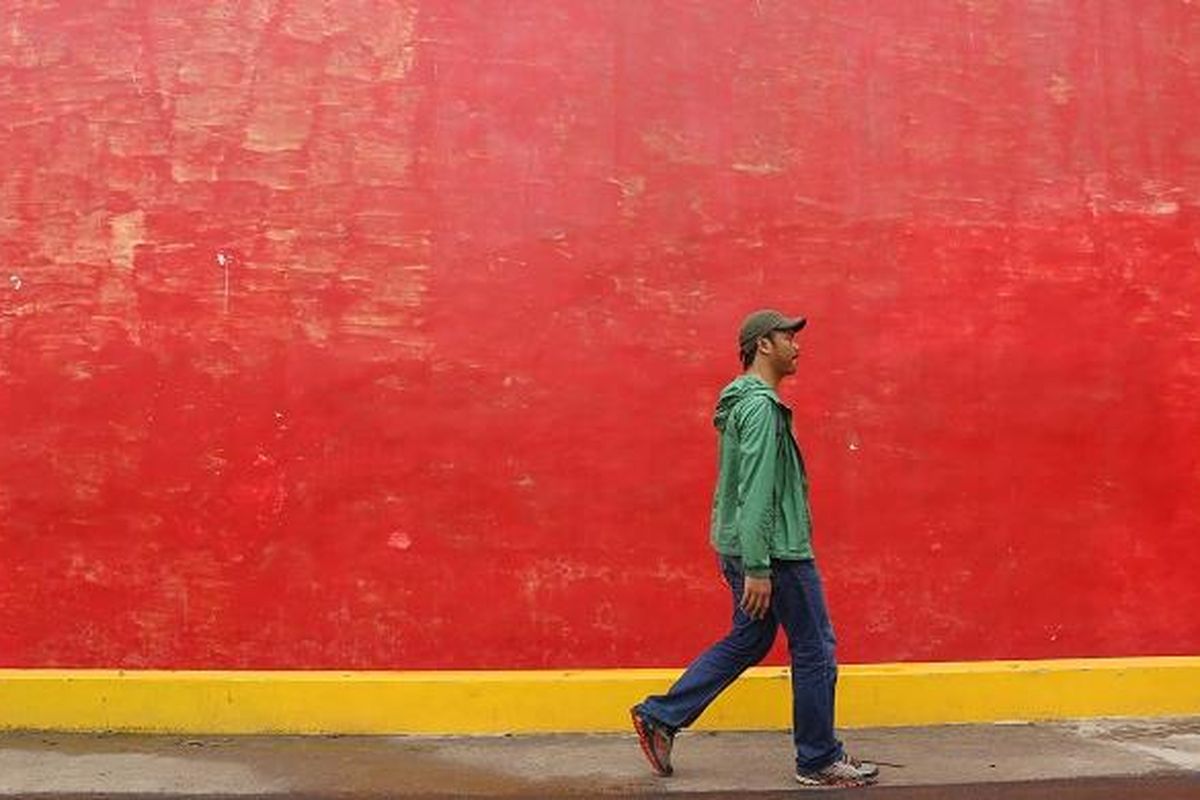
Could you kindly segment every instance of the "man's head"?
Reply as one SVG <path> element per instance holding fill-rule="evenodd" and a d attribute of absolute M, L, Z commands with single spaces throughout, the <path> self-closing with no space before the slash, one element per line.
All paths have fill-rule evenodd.
<path fill-rule="evenodd" d="M 745 318 L 739 332 L 739 348 L 743 367 L 748 369 L 758 363 L 778 377 L 795 373 L 798 350 L 794 341 L 795 334 L 806 325 L 806 319 L 802 317 L 788 317 L 776 310 L 764 309 L 752 313 Z"/>

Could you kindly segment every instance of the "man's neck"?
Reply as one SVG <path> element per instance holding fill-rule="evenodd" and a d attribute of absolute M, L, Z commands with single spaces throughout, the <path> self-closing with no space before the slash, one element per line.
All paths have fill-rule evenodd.
<path fill-rule="evenodd" d="M 773 389 L 777 389 L 782 377 L 765 365 L 755 363 L 748 368 L 745 374 L 757 377 Z"/>

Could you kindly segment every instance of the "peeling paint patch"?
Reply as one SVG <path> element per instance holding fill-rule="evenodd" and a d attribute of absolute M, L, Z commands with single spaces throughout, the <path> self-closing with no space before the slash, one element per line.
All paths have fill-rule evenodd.
<path fill-rule="evenodd" d="M 144 242 L 146 236 L 144 211 L 139 210 L 114 216 L 110 220 L 111 243 L 110 258 L 113 264 L 124 269 L 132 269 L 134 260 L 134 251 L 136 247 Z"/>
<path fill-rule="evenodd" d="M 783 167 L 770 163 L 750 163 L 738 162 L 731 165 L 731 168 L 735 171 L 755 175 L 768 175 L 780 173 L 784 171 Z"/>
<path fill-rule="evenodd" d="M 1060 106 L 1067 105 L 1071 101 L 1074 94 L 1074 89 L 1070 81 L 1063 75 L 1055 73 L 1050 79 L 1046 90 L 1051 99 L 1055 104 Z"/>

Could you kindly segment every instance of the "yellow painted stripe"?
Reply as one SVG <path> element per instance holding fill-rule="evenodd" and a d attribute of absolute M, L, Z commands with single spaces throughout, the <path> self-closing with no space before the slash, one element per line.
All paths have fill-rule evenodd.
<path fill-rule="evenodd" d="M 628 726 L 627 708 L 645 695 L 664 691 L 679 674 L 679 670 L 639 669 L 548 671 L 428 671 L 406 672 L 37 670 L 0 670 L 0 730 L 123 731 L 198 733 L 496 734 L 501 733 L 625 731 Z M 1123 716 L 1200 715 L 1200 657 L 1141 658 L 852 665 L 841 667 L 838 697 L 838 725 L 860 727 Z M 786 668 L 752 668 L 707 711 L 697 728 L 710 730 L 783 729 L 790 725 L 790 686 Z"/>

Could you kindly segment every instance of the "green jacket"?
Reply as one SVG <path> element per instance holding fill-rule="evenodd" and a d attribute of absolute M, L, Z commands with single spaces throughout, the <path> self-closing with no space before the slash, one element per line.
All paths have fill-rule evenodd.
<path fill-rule="evenodd" d="M 792 414 L 773 389 L 756 376 L 742 374 L 721 391 L 713 423 L 719 432 L 719 470 L 712 511 L 711 542 L 718 553 L 741 557 L 747 575 L 769 576 L 771 559 L 800 560 L 813 558 L 807 477 L 791 425 Z"/>

